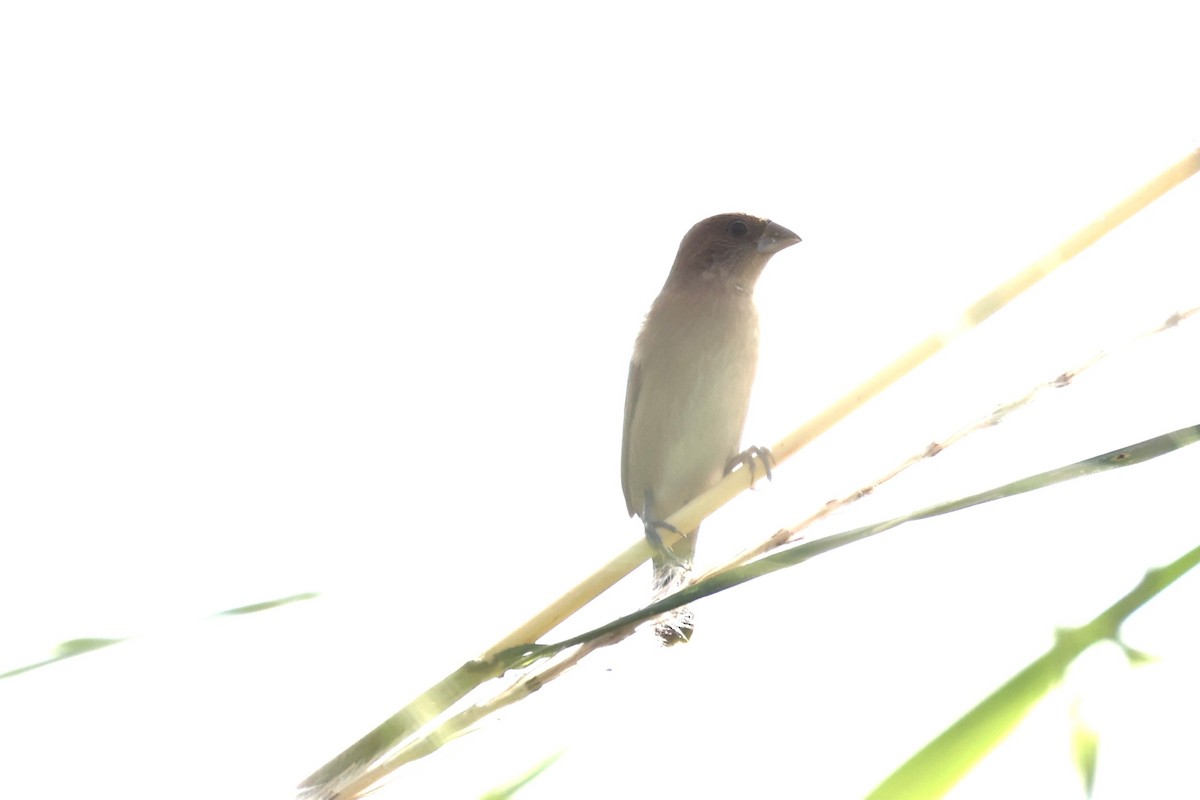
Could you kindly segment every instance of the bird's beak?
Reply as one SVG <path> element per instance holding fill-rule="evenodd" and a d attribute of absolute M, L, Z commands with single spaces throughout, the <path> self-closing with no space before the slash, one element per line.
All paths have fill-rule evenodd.
<path fill-rule="evenodd" d="M 801 241 L 800 237 L 784 227 L 773 222 L 768 222 L 765 230 L 756 243 L 756 249 L 762 253 L 773 254 Z"/>

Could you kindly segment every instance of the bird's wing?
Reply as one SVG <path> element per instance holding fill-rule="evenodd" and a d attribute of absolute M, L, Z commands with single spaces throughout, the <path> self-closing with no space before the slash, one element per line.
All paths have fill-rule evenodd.
<path fill-rule="evenodd" d="M 622 487 L 626 502 L 629 515 L 632 516 L 638 512 L 630 495 L 629 476 L 630 440 L 634 413 L 642 383 L 641 367 L 636 359 L 631 360 L 627 385 L 621 460 L 621 473 Z"/>

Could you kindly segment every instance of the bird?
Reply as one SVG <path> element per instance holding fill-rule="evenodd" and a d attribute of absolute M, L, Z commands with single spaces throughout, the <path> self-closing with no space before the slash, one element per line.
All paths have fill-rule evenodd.
<path fill-rule="evenodd" d="M 691 567 L 699 528 L 687 532 L 667 549 L 660 534 L 668 516 L 712 486 L 740 461 L 752 468 L 757 455 L 770 473 L 769 452 L 756 447 L 739 453 L 757 363 L 759 327 L 752 291 L 770 257 L 802 240 L 795 233 L 770 220 L 740 213 L 725 213 L 699 221 L 684 235 L 665 283 L 646 316 L 635 343 L 628 373 L 621 458 L 621 482 L 629 516 L 639 516 L 653 551 L 653 599 L 660 599 L 683 586 Z M 672 645 L 690 640 L 694 626 L 693 613 L 684 606 L 659 619 L 654 630 L 661 644 Z"/>

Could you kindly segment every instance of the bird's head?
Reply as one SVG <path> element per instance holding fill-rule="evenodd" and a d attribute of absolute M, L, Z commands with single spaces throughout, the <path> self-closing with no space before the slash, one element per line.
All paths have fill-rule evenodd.
<path fill-rule="evenodd" d="M 706 218 L 692 227 L 682 241 L 667 284 L 688 285 L 698 281 L 706 284 L 714 281 L 726 283 L 739 290 L 750 291 L 765 265 L 772 255 L 800 241 L 800 237 L 774 222 L 746 214 L 728 213 Z"/>

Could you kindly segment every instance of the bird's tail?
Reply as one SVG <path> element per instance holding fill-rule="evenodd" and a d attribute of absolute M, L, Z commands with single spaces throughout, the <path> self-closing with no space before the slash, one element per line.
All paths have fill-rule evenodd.
<path fill-rule="evenodd" d="M 692 557 L 694 553 L 696 531 L 672 545 L 670 556 L 655 554 L 653 558 L 653 583 L 652 602 L 657 601 L 683 588 L 691 571 Z M 661 616 L 655 624 L 655 634 L 663 646 L 671 646 L 689 641 L 694 628 L 694 614 L 689 607 L 683 606 L 667 612 Z"/>

